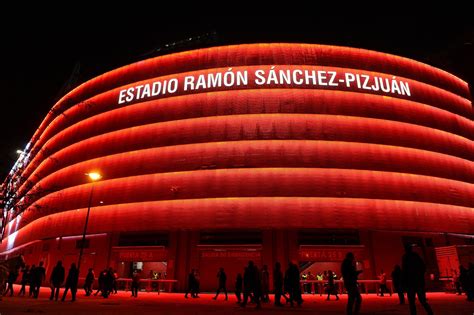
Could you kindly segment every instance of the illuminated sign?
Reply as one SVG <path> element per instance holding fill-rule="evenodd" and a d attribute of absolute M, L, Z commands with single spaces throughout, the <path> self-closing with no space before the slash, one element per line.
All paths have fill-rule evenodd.
<path fill-rule="evenodd" d="M 182 75 L 175 77 L 165 77 L 158 80 L 143 82 L 120 90 L 118 96 L 118 104 L 125 104 L 140 100 L 145 100 L 153 98 L 175 94 L 182 94 L 218 90 L 251 88 L 255 89 L 264 88 L 285 88 L 283 87 L 330 89 L 377 93 L 382 94 L 406 96 L 410 97 L 411 93 L 409 83 L 394 76 L 382 74 L 375 75 L 370 72 L 352 70 L 347 72 L 337 68 L 318 67 L 272 66 L 265 69 L 260 67 L 234 68 L 210 70 L 194 74 Z"/>

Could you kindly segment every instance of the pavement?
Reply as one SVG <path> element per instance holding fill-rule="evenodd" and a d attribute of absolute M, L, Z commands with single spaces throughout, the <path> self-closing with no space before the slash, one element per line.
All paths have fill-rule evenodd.
<path fill-rule="evenodd" d="M 233 294 L 229 294 L 229 300 L 225 302 L 223 294 L 219 296 L 218 300 L 213 300 L 214 293 L 202 293 L 199 298 L 184 298 L 184 294 L 178 293 L 163 293 L 159 295 L 155 292 L 139 292 L 138 298 L 132 298 L 130 292 L 119 291 L 117 295 L 111 295 L 107 300 L 99 296 L 86 297 L 81 289 L 75 302 L 70 302 L 70 294 L 66 302 L 49 301 L 50 288 L 42 288 L 39 299 L 24 297 L 4 297 L 0 303 L 0 315 L 33 314 L 60 314 L 69 315 L 84 314 L 91 315 L 100 314 L 109 315 L 133 314 L 146 315 L 150 314 L 169 315 L 187 314 L 198 315 L 206 315 L 261 314 L 273 314 L 277 315 L 296 314 L 344 314 L 348 296 L 342 295 L 339 301 L 335 301 L 333 296 L 331 301 L 326 301 L 324 296 L 305 294 L 303 306 L 291 308 L 288 304 L 281 308 L 274 307 L 272 303 L 263 304 L 261 310 L 256 310 L 254 305 L 249 305 L 245 308 L 240 307 L 236 302 L 236 298 Z M 465 296 L 460 296 L 450 293 L 428 293 L 428 300 L 435 314 L 474 315 L 474 302 L 467 302 Z M 371 294 L 367 295 L 362 294 L 363 301 L 360 314 L 409 314 L 408 305 L 399 305 L 397 295 L 381 297 Z M 426 314 L 419 304 L 418 303 L 418 314 Z M 19 290 L 18 285 L 15 289 L 16 295 Z"/>

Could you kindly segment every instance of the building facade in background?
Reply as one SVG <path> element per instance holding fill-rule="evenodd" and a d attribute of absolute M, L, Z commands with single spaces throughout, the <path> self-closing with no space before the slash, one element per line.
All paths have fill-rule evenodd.
<path fill-rule="evenodd" d="M 427 263 L 430 273 L 440 276 L 436 247 L 473 245 L 474 223 L 473 112 L 468 85 L 460 79 L 442 70 L 402 57 L 354 48 L 303 44 L 250 44 L 201 49 L 152 58 L 114 70 L 84 83 L 62 98 L 47 115 L 4 185 L 4 191 L 10 198 L 5 207 L 0 255 L 4 258 L 23 254 L 29 264 L 44 260 L 49 272 L 60 258 L 66 265 L 77 260 L 81 245 L 85 246 L 80 277 L 84 277 L 89 266 L 99 270 L 112 265 L 123 278 L 130 277 L 132 268 L 142 268 L 145 277 L 157 272 L 179 281 L 177 289 L 183 289 L 190 269 L 197 268 L 200 272 L 202 290 L 215 288 L 217 268 L 224 267 L 232 281 L 250 259 L 271 269 L 277 260 L 285 266 L 291 260 L 298 262 L 302 272 L 318 273 L 330 269 L 339 273 L 340 262 L 347 251 L 354 252 L 365 279 L 374 279 L 382 268 L 388 273 L 400 260 L 404 244 L 415 244 Z M 89 201 L 91 207 L 85 243 L 81 242 Z M 84 173 L 101 172 L 102 179 L 92 184 Z"/>

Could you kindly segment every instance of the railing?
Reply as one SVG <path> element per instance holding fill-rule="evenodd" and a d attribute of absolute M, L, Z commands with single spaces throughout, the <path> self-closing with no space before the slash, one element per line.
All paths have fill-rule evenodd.
<path fill-rule="evenodd" d="M 314 294 L 316 293 L 316 287 L 317 285 L 317 290 L 321 297 L 325 290 L 325 285 L 327 285 L 327 280 L 300 280 L 300 284 L 303 292 L 304 292 L 304 285 L 311 284 L 311 293 Z M 369 292 L 369 286 L 373 286 L 375 288 L 375 292 L 378 294 L 380 288 L 380 284 L 381 284 L 380 280 L 358 280 L 359 285 L 365 292 L 367 295 Z M 344 290 L 343 280 L 333 280 L 340 294 L 342 294 Z M 393 285 L 392 280 L 386 280 L 386 284 L 391 296 L 393 293 Z"/>

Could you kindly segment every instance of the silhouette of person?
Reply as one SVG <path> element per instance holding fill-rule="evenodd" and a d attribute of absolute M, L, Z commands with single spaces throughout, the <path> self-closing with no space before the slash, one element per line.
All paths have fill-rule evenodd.
<path fill-rule="evenodd" d="M 108 298 L 108 297 L 113 291 L 114 276 L 114 272 L 112 268 L 110 266 L 109 268 L 106 272 L 104 280 L 104 285 L 103 296 L 104 298 Z"/>
<path fill-rule="evenodd" d="M 245 307 L 248 301 L 248 299 L 252 293 L 256 304 L 257 309 L 261 308 L 260 299 L 260 287 L 261 285 L 260 280 L 260 276 L 258 270 L 253 261 L 249 261 L 244 273 L 244 288 L 243 301 L 241 304 L 242 307 Z"/>
<path fill-rule="evenodd" d="M 107 273 L 107 269 L 105 269 L 99 274 L 98 281 L 98 288 L 94 295 L 95 296 L 97 296 L 98 293 L 101 292 L 103 296 L 105 289 L 105 280 Z"/>
<path fill-rule="evenodd" d="M 243 282 L 242 274 L 240 273 L 238 273 L 236 277 L 235 286 L 235 294 L 237 298 L 237 303 L 240 304 L 241 302 L 241 297 Z"/>
<path fill-rule="evenodd" d="M 466 288 L 467 296 L 468 301 L 474 301 L 474 265 L 473 263 L 469 263 L 467 274 Z"/>
<path fill-rule="evenodd" d="M 298 306 L 301 306 L 302 302 L 301 290 L 300 283 L 300 275 L 298 267 L 295 263 L 289 261 L 289 265 L 285 275 L 286 284 L 285 285 L 287 290 L 289 294 L 289 301 L 292 308 L 296 300 Z"/>
<path fill-rule="evenodd" d="M 273 272 L 273 281 L 275 298 L 274 305 L 277 306 L 284 306 L 281 302 L 281 297 L 283 294 L 283 274 L 281 270 L 281 264 L 278 262 L 275 263 L 275 268 Z"/>
<path fill-rule="evenodd" d="M 198 294 L 200 291 L 200 278 L 198 269 L 195 269 L 194 272 L 194 283 L 193 294 L 193 298 L 199 298 Z"/>
<path fill-rule="evenodd" d="M 39 266 L 34 269 L 34 275 L 33 273 L 34 283 L 34 298 L 36 298 L 37 299 L 39 295 L 42 282 L 45 280 L 46 276 L 46 271 L 44 267 L 43 268 L 44 263 L 42 260 L 39 264 Z"/>
<path fill-rule="evenodd" d="M 224 269 L 222 266 L 217 274 L 218 282 L 218 288 L 215 297 L 212 299 L 216 300 L 221 290 L 223 290 L 225 294 L 225 299 L 227 302 L 228 298 L 226 286 L 226 283 L 227 277 L 224 271 Z"/>
<path fill-rule="evenodd" d="M 132 293 L 131 297 L 133 297 L 137 298 L 140 281 L 140 275 L 137 269 L 135 269 L 133 274 L 132 277 L 132 283 L 131 287 Z"/>
<path fill-rule="evenodd" d="M 383 297 L 385 292 L 386 293 L 389 292 L 386 283 L 386 273 L 385 273 L 382 268 L 380 275 L 379 273 L 380 285 L 380 296 Z"/>
<path fill-rule="evenodd" d="M 426 296 L 424 276 L 426 269 L 424 262 L 418 254 L 412 251 L 412 245 L 405 245 L 405 253 L 402 258 L 402 279 L 404 287 L 406 290 L 411 315 L 415 315 L 416 313 L 415 296 L 417 296 L 419 301 L 422 305 L 427 313 L 428 314 L 433 314 L 433 312 L 426 300 Z"/>
<path fill-rule="evenodd" d="M 262 295 L 262 301 L 266 303 L 270 301 L 269 296 L 269 274 L 267 265 L 263 265 L 262 271 L 261 274 Z"/>
<path fill-rule="evenodd" d="M 360 309 L 362 301 L 357 282 L 357 277 L 362 271 L 356 270 L 356 263 L 354 255 L 352 252 L 348 252 L 345 258 L 342 263 L 341 267 L 341 271 L 348 296 L 348 300 L 346 310 L 347 315 L 355 314 L 359 314 Z M 353 306 L 355 302 L 355 307 Z"/>
<path fill-rule="evenodd" d="M 30 281 L 30 270 L 28 264 L 26 267 L 22 269 L 22 274 L 21 285 L 22 285 L 20 290 L 18 296 L 24 296 L 26 292 L 26 286 Z"/>
<path fill-rule="evenodd" d="M 35 272 L 36 267 L 34 263 L 31 267 L 29 274 L 29 297 L 34 296 L 35 282 L 35 278 L 34 276 L 36 272 L 36 270 Z"/>
<path fill-rule="evenodd" d="M 19 273 L 19 268 L 21 267 L 15 267 L 14 269 L 9 271 L 7 279 L 7 288 L 3 295 L 6 296 L 9 291 L 11 296 L 14 294 L 13 287 L 14 282 L 17 280 Z"/>
<path fill-rule="evenodd" d="M 93 291 L 92 287 L 95 279 L 93 268 L 89 268 L 88 273 L 86 276 L 85 282 L 84 284 L 84 288 L 86 295 L 86 296 L 90 296 Z"/>
<path fill-rule="evenodd" d="M 396 264 L 391 274 L 393 286 L 398 295 L 400 304 L 404 304 L 405 302 L 404 293 L 402 283 L 402 271 L 400 266 Z"/>
<path fill-rule="evenodd" d="M 53 270 L 50 276 L 51 291 L 50 300 L 53 300 L 53 297 L 56 301 L 58 300 L 60 288 L 64 281 L 65 277 L 65 270 L 63 266 L 62 267 L 62 262 L 63 261 L 59 260 Z"/>
<path fill-rule="evenodd" d="M 72 263 L 70 268 L 68 272 L 68 274 L 65 285 L 65 288 L 61 301 L 64 302 L 66 297 L 69 290 L 71 291 L 72 299 L 71 301 L 73 302 L 76 300 L 77 284 L 78 286 L 79 271 L 77 268 L 75 263 Z"/>
<path fill-rule="evenodd" d="M 195 270 L 193 269 L 192 268 L 190 272 L 188 275 L 188 285 L 187 289 L 185 293 L 185 298 L 187 298 L 189 293 L 191 293 L 191 297 L 194 297 L 195 287 Z"/>
<path fill-rule="evenodd" d="M 328 278 L 327 295 L 327 300 L 330 300 L 330 295 L 332 294 L 336 296 L 336 300 L 340 300 L 339 299 L 337 291 L 334 280 L 335 275 L 334 274 L 332 271 L 333 270 L 329 270 L 327 274 Z"/>

